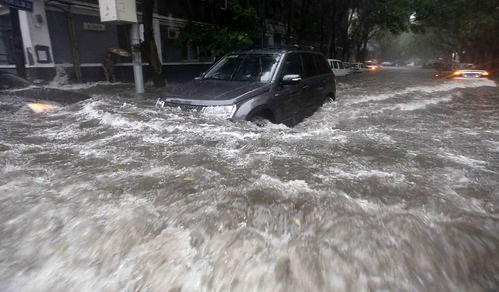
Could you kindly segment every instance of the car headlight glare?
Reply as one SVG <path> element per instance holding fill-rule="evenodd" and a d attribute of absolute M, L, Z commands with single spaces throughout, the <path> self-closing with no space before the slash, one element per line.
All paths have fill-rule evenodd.
<path fill-rule="evenodd" d="M 205 107 L 200 111 L 204 114 L 209 115 L 216 116 L 227 119 L 232 118 L 236 110 L 236 105 L 228 105 L 226 106 L 209 106 Z"/>
<path fill-rule="evenodd" d="M 33 112 L 38 113 L 39 113 L 52 110 L 59 108 L 59 106 L 53 104 L 35 103 L 28 103 L 27 105 Z"/>

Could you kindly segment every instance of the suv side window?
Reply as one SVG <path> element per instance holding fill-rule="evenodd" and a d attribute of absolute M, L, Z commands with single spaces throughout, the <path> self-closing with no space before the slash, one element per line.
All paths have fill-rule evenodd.
<path fill-rule="evenodd" d="M 316 63 L 314 59 L 314 54 L 306 53 L 301 53 L 303 59 L 304 67 L 304 76 L 305 78 L 310 77 L 317 75 L 318 75 L 318 68 L 316 67 Z"/>
<path fill-rule="evenodd" d="M 290 74 L 303 76 L 302 61 L 300 55 L 295 53 L 294 54 L 292 53 L 287 56 L 284 62 L 284 63 L 281 76 L 288 75 Z"/>
<path fill-rule="evenodd" d="M 324 57 L 318 54 L 312 54 L 313 57 L 316 69 L 316 74 L 314 75 L 326 74 L 331 72 L 331 70 L 329 66 L 327 66 L 327 63 Z M 339 62 L 335 61 L 336 65 L 335 68 L 338 69 L 340 68 L 339 63 Z"/>

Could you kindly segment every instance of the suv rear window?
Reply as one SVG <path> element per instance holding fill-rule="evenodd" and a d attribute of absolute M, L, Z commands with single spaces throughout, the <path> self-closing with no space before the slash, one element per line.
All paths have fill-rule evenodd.
<path fill-rule="evenodd" d="M 316 67 L 316 73 L 319 74 L 326 74 L 331 72 L 330 66 L 328 66 L 328 64 L 325 58 L 322 56 L 318 54 L 313 54 Z"/>
<path fill-rule="evenodd" d="M 330 73 L 331 69 L 328 63 L 325 58 L 318 54 L 308 53 L 301 53 L 303 59 L 304 65 L 304 77 L 310 77 L 318 75 Z"/>
<path fill-rule="evenodd" d="M 303 53 L 301 53 L 304 65 L 304 74 L 303 74 L 305 78 L 317 75 L 318 71 L 315 63 L 314 56 L 313 54 Z"/>

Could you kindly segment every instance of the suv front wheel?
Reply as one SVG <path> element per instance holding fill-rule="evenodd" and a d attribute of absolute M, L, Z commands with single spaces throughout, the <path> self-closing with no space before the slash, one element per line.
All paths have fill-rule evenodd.
<path fill-rule="evenodd" d="M 274 123 L 274 117 L 271 111 L 269 110 L 261 110 L 251 115 L 250 116 L 249 121 L 261 127 L 266 126 L 270 121 L 270 123 Z"/>

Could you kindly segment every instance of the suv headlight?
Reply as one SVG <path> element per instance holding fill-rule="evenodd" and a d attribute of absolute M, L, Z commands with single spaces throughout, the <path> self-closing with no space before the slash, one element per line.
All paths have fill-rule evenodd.
<path fill-rule="evenodd" d="M 236 105 L 228 105 L 226 106 L 209 106 L 205 107 L 200 111 L 204 114 L 208 115 L 217 116 L 226 119 L 232 118 L 236 110 Z"/>

